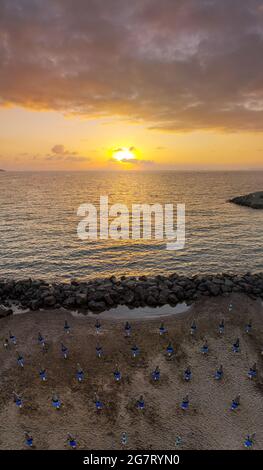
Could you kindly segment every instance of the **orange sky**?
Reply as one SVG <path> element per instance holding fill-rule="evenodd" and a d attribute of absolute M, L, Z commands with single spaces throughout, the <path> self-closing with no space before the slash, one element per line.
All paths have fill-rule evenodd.
<path fill-rule="evenodd" d="M 0 167 L 9 170 L 65 170 L 122 169 L 145 170 L 182 169 L 244 169 L 263 168 L 263 9 L 261 0 L 234 1 L 224 0 L 187 0 L 175 2 L 171 0 L 133 0 L 108 0 L 104 2 L 92 0 L 48 0 L 41 2 L 14 0 L 11 5 L 7 0 L 1 0 L 0 8 Z M 125 149 L 116 160 L 116 149 Z M 133 158 L 124 158 L 128 151 Z"/>

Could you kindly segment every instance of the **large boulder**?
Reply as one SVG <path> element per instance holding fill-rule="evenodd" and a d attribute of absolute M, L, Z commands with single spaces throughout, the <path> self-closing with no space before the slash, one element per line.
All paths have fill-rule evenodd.
<path fill-rule="evenodd" d="M 3 307 L 4 306 L 0 306 L 0 318 L 4 318 L 11 315 L 13 313 L 12 309 Z"/>
<path fill-rule="evenodd" d="M 247 195 L 235 197 L 229 200 L 229 202 L 237 204 L 242 206 L 246 206 L 255 209 L 263 209 L 263 190 L 259 192 L 251 193 Z"/>

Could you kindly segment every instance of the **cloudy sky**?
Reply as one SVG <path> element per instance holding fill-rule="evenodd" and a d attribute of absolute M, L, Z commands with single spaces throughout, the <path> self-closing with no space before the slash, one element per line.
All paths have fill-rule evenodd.
<path fill-rule="evenodd" d="M 263 0 L 23 0 L 0 0 L 0 166 L 9 169 L 177 169 L 263 168 Z"/>

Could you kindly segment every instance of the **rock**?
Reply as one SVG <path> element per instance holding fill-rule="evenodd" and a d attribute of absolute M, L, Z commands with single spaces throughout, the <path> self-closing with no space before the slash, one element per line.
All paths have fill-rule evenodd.
<path fill-rule="evenodd" d="M 127 292 L 126 292 L 121 299 L 124 303 L 125 304 L 132 304 L 134 300 L 134 296 L 135 297 L 133 292 L 131 291 Z"/>
<path fill-rule="evenodd" d="M 178 303 L 178 299 L 175 294 L 170 294 L 168 298 L 169 304 L 174 305 L 176 305 Z"/>
<path fill-rule="evenodd" d="M 160 292 L 159 297 L 159 303 L 162 305 L 166 305 L 164 304 L 168 303 L 169 296 L 172 294 L 170 290 L 168 289 L 164 289 Z"/>
<path fill-rule="evenodd" d="M 251 193 L 247 195 L 241 196 L 236 197 L 229 200 L 228 202 L 234 203 L 242 206 L 246 206 L 255 209 L 263 209 L 263 190 L 259 192 Z"/>
<path fill-rule="evenodd" d="M 76 305 L 76 297 L 74 296 L 70 296 L 68 297 L 64 300 L 63 305 L 66 308 L 74 308 Z"/>
<path fill-rule="evenodd" d="M 86 305 L 87 301 L 87 294 L 79 292 L 76 295 L 76 302 L 77 306 L 82 306 Z"/>
<path fill-rule="evenodd" d="M 221 286 L 221 291 L 224 293 L 230 293 L 232 291 L 231 287 L 224 285 Z"/>
<path fill-rule="evenodd" d="M 44 306 L 49 307 L 51 307 L 55 305 L 56 303 L 56 298 L 52 295 L 47 295 L 49 296 L 45 296 L 43 300 L 44 302 Z"/>
<path fill-rule="evenodd" d="M 220 286 L 212 284 L 209 286 L 209 290 L 213 296 L 218 296 L 220 293 Z"/>
<path fill-rule="evenodd" d="M 33 299 L 29 304 L 29 308 L 34 311 L 38 310 L 41 306 L 41 302 L 37 299 Z"/>
<path fill-rule="evenodd" d="M 13 314 L 13 310 L 12 309 L 6 308 L 2 306 L 0 308 L 0 318 L 4 318 Z"/>
<path fill-rule="evenodd" d="M 158 301 L 151 295 L 150 294 L 147 298 L 146 303 L 147 301 L 147 305 L 152 306 L 153 306 L 153 307 L 158 305 Z"/>
<path fill-rule="evenodd" d="M 109 293 L 107 293 L 104 295 L 104 299 L 107 305 L 111 307 L 112 306 L 114 305 L 114 301 Z"/>

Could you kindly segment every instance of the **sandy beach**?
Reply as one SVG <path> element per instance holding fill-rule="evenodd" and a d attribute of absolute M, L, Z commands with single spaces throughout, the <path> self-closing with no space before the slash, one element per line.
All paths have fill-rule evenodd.
<path fill-rule="evenodd" d="M 121 432 L 127 432 L 128 438 L 127 449 L 175 449 L 178 435 L 182 440 L 180 449 L 242 449 L 246 434 L 256 433 L 254 449 L 263 449 L 262 366 L 263 329 L 262 318 L 263 309 L 260 300 L 253 300 L 241 293 L 225 297 L 204 299 L 195 303 L 188 312 L 162 318 L 169 333 L 159 336 L 160 319 L 131 320 L 132 330 L 131 338 L 124 338 L 124 320 L 102 318 L 102 331 L 97 335 L 95 331 L 95 320 L 100 316 L 75 318 L 67 311 L 41 311 L 9 316 L 0 320 L 1 341 L 0 358 L 1 363 L 0 414 L 0 449 L 25 449 L 24 432 L 28 431 L 34 436 L 34 449 L 68 449 L 67 434 L 71 433 L 76 437 L 79 449 L 121 449 Z M 11 345 L 6 350 L 3 346 L 4 339 L 9 336 L 9 329 L 17 338 L 17 346 Z M 60 410 L 52 409 L 51 400 L 53 391 L 58 394 L 63 404 Z M 170 339 L 175 349 L 175 357 L 168 361 L 164 353 Z M 247 375 L 249 369 L 256 361 L 258 368 L 258 377 L 250 381 Z M 162 377 L 159 383 L 152 383 L 151 373 L 158 364 Z M 44 354 L 37 340 L 39 331 L 46 338 L 48 349 Z M 13 400 L 13 390 L 23 397 L 23 408 L 18 410 Z M 78 383 L 76 377 L 77 362 L 81 364 L 85 375 L 83 383 Z M 234 412 L 228 410 L 237 394 L 241 395 L 240 408 Z M 179 406 L 185 394 L 189 394 L 190 407 L 185 413 Z M 224 369 L 224 375 L 221 381 L 214 380 L 214 372 L 221 363 Z M 192 380 L 187 384 L 183 378 L 183 372 L 189 364 L 192 370 Z M 100 413 L 96 411 L 94 400 L 96 392 L 105 406 Z M 19 369 L 16 361 L 16 350 L 25 358 L 25 369 Z M 113 373 L 117 363 L 122 374 L 121 383 L 115 383 Z M 60 347 L 62 341 L 69 349 L 69 359 L 63 360 Z M 142 393 L 145 400 L 145 411 L 138 411 L 136 403 Z M 140 349 L 140 356 L 134 360 L 131 356 L 131 347 L 136 343 Z M 240 340 L 240 352 L 235 354 L 230 348 L 238 336 Z M 197 324 L 196 338 L 191 337 L 189 328 L 194 318 Z M 207 356 L 203 356 L 200 351 L 206 337 L 210 350 Z M 47 370 L 47 382 L 41 382 L 39 372 L 41 365 Z M 95 350 L 97 342 L 103 347 L 104 357 L 96 358 Z M 225 332 L 222 337 L 218 332 L 218 323 L 225 318 Z M 65 318 L 71 326 L 71 332 L 67 335 L 63 330 Z M 252 331 L 248 335 L 245 331 L 245 324 L 252 318 Z M 234 307 L 229 311 L 230 302 Z"/>

